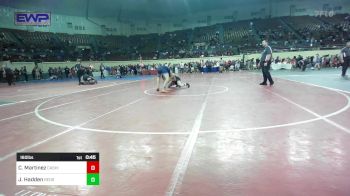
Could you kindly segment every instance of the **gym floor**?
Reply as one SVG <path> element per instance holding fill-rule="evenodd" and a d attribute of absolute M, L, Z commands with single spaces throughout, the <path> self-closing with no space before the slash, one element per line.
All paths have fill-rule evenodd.
<path fill-rule="evenodd" d="M 0 180 L 0 195 L 143 195 L 147 196 L 170 195 L 299 195 L 350 195 L 350 81 L 340 78 L 340 69 L 316 71 L 273 71 L 275 86 L 259 86 L 262 77 L 260 72 L 247 72 L 196 74 L 183 74 L 182 80 L 191 84 L 190 88 L 174 89 L 167 93 L 159 93 L 155 91 L 155 79 L 150 77 L 136 77 L 125 79 L 111 79 L 100 81 L 97 85 L 85 86 L 78 86 L 77 81 L 20 83 L 10 87 L 0 84 L 0 169 L 2 178 Z M 100 152 L 100 186 L 16 186 L 16 152 Z"/>

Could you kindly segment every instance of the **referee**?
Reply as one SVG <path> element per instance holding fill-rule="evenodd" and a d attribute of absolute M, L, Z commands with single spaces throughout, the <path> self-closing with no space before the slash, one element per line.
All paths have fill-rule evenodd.
<path fill-rule="evenodd" d="M 271 62 L 272 56 L 272 50 L 270 46 L 269 46 L 267 41 L 263 39 L 262 44 L 264 46 L 264 50 L 262 53 L 260 61 L 260 67 L 262 68 L 263 78 L 263 82 L 259 84 L 262 85 L 267 85 L 267 81 L 268 79 L 271 87 L 274 83 L 274 82 L 269 71 L 270 69 Z"/>
<path fill-rule="evenodd" d="M 82 65 L 81 60 L 78 60 L 78 62 L 75 66 L 75 71 L 76 69 L 78 80 L 80 86 L 82 83 L 81 79 L 84 74 L 84 67 Z"/>
<path fill-rule="evenodd" d="M 342 75 L 340 76 L 345 77 L 346 77 L 346 72 L 348 68 L 350 65 L 350 42 L 349 40 L 346 44 L 346 48 L 345 46 L 341 51 L 340 57 L 340 61 L 342 64 Z"/>

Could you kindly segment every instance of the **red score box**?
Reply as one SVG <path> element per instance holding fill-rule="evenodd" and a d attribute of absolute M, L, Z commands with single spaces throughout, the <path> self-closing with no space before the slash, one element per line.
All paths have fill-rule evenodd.
<path fill-rule="evenodd" d="M 99 161 L 88 161 L 87 164 L 87 173 L 99 173 Z"/>

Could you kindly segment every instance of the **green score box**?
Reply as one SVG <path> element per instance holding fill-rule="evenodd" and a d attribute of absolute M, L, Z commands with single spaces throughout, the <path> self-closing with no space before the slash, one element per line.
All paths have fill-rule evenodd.
<path fill-rule="evenodd" d="M 95 185 L 93 186 L 99 185 L 99 175 L 98 173 L 96 174 L 87 174 L 87 185 Z"/>

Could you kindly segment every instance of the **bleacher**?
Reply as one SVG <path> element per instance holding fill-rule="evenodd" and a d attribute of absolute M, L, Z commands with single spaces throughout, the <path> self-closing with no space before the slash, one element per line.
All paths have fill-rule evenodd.
<path fill-rule="evenodd" d="M 33 32 L 18 30 L 4 29 L 0 29 L 0 46 L 5 55 L 15 56 L 13 60 L 37 58 L 49 61 L 73 60 L 79 57 L 88 59 L 121 60 L 138 59 L 141 55 L 143 59 L 162 58 L 172 58 L 195 57 L 203 55 L 230 55 L 235 49 L 238 52 L 248 52 L 257 50 L 262 39 L 268 39 L 273 47 L 277 49 L 286 49 L 294 47 L 301 48 L 342 46 L 346 40 L 350 40 L 349 25 L 350 17 L 346 14 L 340 14 L 333 17 L 320 17 L 304 16 L 286 17 L 267 19 L 259 19 L 225 23 L 191 29 L 182 30 L 160 34 L 137 35 L 127 36 L 118 36 L 110 35 L 106 36 L 98 35 L 55 33 L 45 32 Z M 89 50 L 76 50 L 84 47 Z"/>
<path fill-rule="evenodd" d="M 0 42 L 9 44 L 12 43 L 16 43 L 16 41 L 11 35 L 9 31 L 4 29 L 0 29 Z"/>
<path fill-rule="evenodd" d="M 248 21 L 242 21 L 240 22 L 235 22 L 227 23 L 223 24 L 224 32 L 224 42 L 227 44 L 240 44 L 246 42 L 249 35 L 250 34 L 249 31 L 250 30 L 249 23 Z"/>
<path fill-rule="evenodd" d="M 195 28 L 194 31 L 194 37 L 193 42 L 199 43 L 202 42 L 209 42 L 215 39 L 217 39 L 217 33 L 219 30 L 219 25 L 211 25 L 213 26 L 199 27 Z"/>
<path fill-rule="evenodd" d="M 69 45 L 78 46 L 88 46 L 92 45 L 92 42 L 90 38 L 91 37 L 90 35 L 82 34 L 78 34 L 72 35 L 64 33 L 58 33 L 57 36 L 60 41 Z"/>

